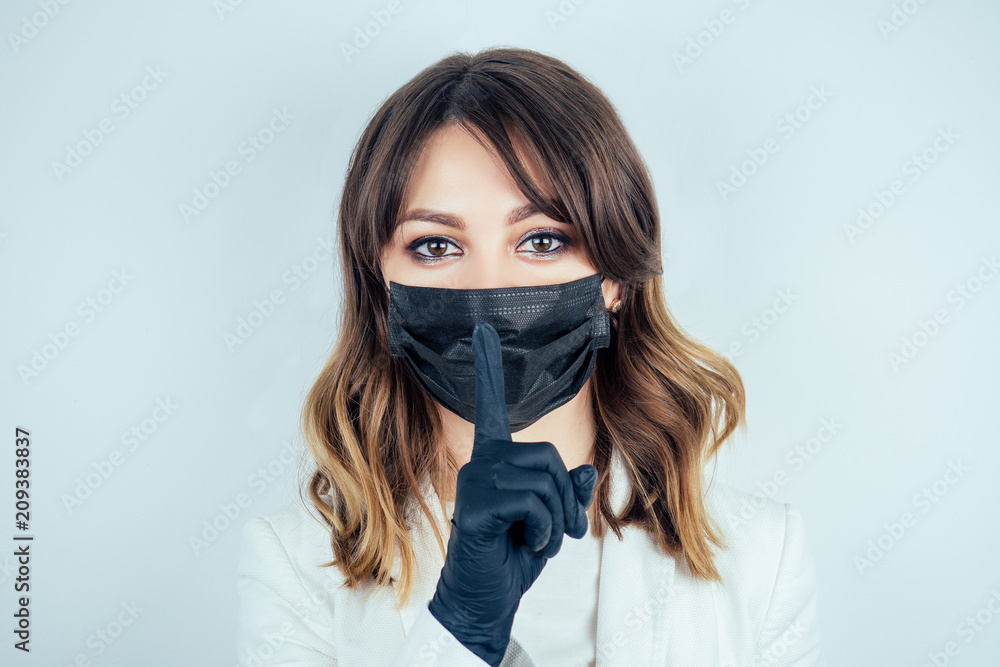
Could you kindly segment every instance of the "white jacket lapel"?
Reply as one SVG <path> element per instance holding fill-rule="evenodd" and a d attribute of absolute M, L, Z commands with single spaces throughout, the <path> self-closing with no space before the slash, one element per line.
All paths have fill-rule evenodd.
<path fill-rule="evenodd" d="M 623 538 L 620 542 L 613 530 L 607 529 L 603 542 L 597 613 L 596 654 L 596 667 L 663 664 L 663 620 L 675 590 L 674 559 L 658 554 L 650 536 L 633 524 L 622 529 Z M 612 511 L 618 513 L 624 508 L 630 489 L 624 461 L 617 450 L 612 455 L 610 501 Z"/>
<path fill-rule="evenodd" d="M 623 538 L 620 542 L 613 531 L 607 530 L 604 538 L 598 602 L 596 658 L 596 667 L 613 667 L 630 665 L 675 665 L 702 664 L 728 667 L 735 665 L 725 638 L 726 627 L 720 621 L 720 606 L 717 597 L 722 595 L 720 584 L 694 578 L 685 562 L 676 562 L 671 556 L 662 553 L 649 534 L 632 524 L 622 530 Z M 615 450 L 612 459 L 612 483 L 610 503 L 615 514 L 623 510 L 631 489 L 623 457 Z"/>

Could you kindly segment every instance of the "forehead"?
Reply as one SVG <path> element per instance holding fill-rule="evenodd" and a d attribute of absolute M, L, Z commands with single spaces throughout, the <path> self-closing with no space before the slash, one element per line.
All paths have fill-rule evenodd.
<path fill-rule="evenodd" d="M 478 130 L 471 128 L 480 139 L 460 124 L 451 123 L 438 130 L 427 140 L 418 157 L 408 185 L 405 201 L 409 207 L 424 199 L 445 196 L 455 198 L 464 195 L 482 197 L 488 191 L 524 200 L 502 159 Z M 525 142 L 515 133 L 510 137 L 514 148 L 533 182 L 545 191 L 541 172 L 530 157 Z"/>

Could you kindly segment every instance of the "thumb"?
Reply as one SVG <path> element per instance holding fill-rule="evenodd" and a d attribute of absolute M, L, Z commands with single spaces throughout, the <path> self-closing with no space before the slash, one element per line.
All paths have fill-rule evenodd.
<path fill-rule="evenodd" d="M 582 465 L 571 471 L 571 476 L 576 494 L 578 500 L 584 508 L 588 508 L 593 500 L 594 490 L 597 480 L 598 475 L 595 467 L 591 465 Z"/>

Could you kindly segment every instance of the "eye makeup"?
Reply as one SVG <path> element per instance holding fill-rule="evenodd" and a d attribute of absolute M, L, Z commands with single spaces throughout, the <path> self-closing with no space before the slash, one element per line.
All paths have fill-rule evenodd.
<path fill-rule="evenodd" d="M 551 260 L 563 254 L 574 242 L 570 237 L 553 228 L 535 229 L 518 243 L 518 247 L 537 238 L 552 238 L 558 241 L 559 245 L 552 249 L 544 251 L 530 251 L 526 253 L 540 259 Z M 440 242 L 454 245 L 460 248 L 459 244 L 452 238 L 438 235 L 430 235 L 420 237 L 406 245 L 405 249 L 414 261 L 426 264 L 433 264 L 455 255 L 457 253 L 435 256 L 416 251 L 419 247 L 431 242 Z"/>

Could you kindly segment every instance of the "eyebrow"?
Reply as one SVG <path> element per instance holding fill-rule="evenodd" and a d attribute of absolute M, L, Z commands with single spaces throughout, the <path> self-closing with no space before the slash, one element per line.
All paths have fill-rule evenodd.
<path fill-rule="evenodd" d="M 455 228 L 464 231 L 465 225 L 461 218 L 452 214 L 434 210 L 418 208 L 407 212 L 399 221 L 400 225 L 407 221 L 416 220 L 432 222 Z M 529 203 L 510 210 L 506 218 L 505 226 L 513 225 L 541 211 L 533 204 Z"/>

